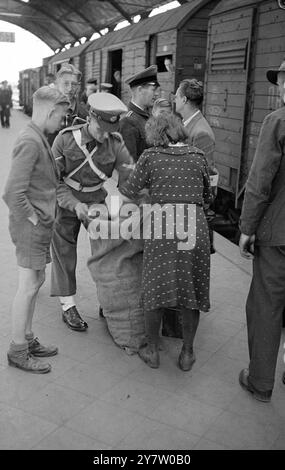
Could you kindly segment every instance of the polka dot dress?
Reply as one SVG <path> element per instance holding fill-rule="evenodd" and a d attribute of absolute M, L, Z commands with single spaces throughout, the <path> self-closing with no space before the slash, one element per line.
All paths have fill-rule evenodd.
<path fill-rule="evenodd" d="M 198 309 L 206 312 L 210 309 L 209 297 L 210 251 L 208 227 L 204 213 L 203 204 L 211 201 L 211 192 L 207 165 L 203 155 L 198 149 L 186 145 L 163 148 L 152 148 L 145 151 L 138 161 L 135 169 L 120 191 L 129 198 L 134 198 L 141 189 L 149 188 L 152 206 L 168 208 L 164 211 L 155 210 L 151 220 L 149 232 L 150 236 L 145 240 L 142 285 L 144 309 L 152 310 L 161 307 L 185 307 L 191 309 Z"/>

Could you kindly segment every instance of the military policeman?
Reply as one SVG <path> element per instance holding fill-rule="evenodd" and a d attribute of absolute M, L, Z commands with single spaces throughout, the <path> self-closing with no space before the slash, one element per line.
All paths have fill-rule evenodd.
<path fill-rule="evenodd" d="M 125 80 L 125 82 L 131 87 L 131 100 L 129 104 L 129 112 L 120 120 L 120 132 L 131 155 L 136 162 L 139 157 L 147 146 L 145 135 L 145 125 L 150 116 L 149 111 L 158 95 L 157 91 L 159 86 L 157 79 L 157 65 L 153 65 Z"/>
<path fill-rule="evenodd" d="M 76 307 L 74 296 L 76 292 L 77 239 L 82 222 L 86 226 L 88 222 L 88 209 L 91 204 L 98 203 L 103 203 L 107 194 L 103 186 L 104 178 L 111 177 L 114 169 L 118 171 L 119 185 L 125 181 L 133 168 L 133 161 L 126 147 L 120 134 L 116 132 L 118 128 L 120 115 L 128 110 L 123 102 L 110 93 L 92 93 L 87 100 L 90 106 L 88 123 L 67 128 L 61 131 L 55 140 L 52 149 L 60 175 L 60 184 L 57 195 L 58 205 L 58 210 L 52 243 L 52 256 L 53 260 L 51 284 L 51 296 L 59 296 L 63 311 L 62 317 L 67 326 L 76 331 L 85 331 L 88 325 L 81 317 Z"/>

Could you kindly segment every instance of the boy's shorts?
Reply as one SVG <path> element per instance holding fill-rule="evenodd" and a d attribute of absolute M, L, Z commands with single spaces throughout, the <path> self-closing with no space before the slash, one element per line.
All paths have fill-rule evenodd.
<path fill-rule="evenodd" d="M 37 270 L 43 270 L 47 264 L 51 262 L 50 249 L 50 245 L 53 232 L 53 225 L 45 226 L 39 221 L 35 227 L 30 221 L 26 219 L 18 221 L 10 217 L 9 229 L 12 240 L 16 247 L 17 264 L 22 267 Z"/>

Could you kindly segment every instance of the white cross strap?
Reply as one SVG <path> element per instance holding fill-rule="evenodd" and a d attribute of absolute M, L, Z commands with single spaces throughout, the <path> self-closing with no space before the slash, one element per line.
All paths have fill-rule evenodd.
<path fill-rule="evenodd" d="M 105 182 L 108 178 L 105 173 L 102 172 L 94 163 L 92 159 L 92 155 L 94 154 L 97 149 L 97 146 L 93 149 L 91 153 L 89 153 L 86 147 L 86 145 L 82 145 L 81 142 L 81 133 L 79 129 L 77 129 L 72 131 L 74 139 L 79 147 L 85 155 L 90 167 L 97 176 Z"/>

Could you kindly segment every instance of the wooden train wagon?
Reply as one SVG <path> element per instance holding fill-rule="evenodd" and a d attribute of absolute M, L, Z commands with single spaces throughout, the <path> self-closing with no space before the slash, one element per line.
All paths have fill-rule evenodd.
<path fill-rule="evenodd" d="M 83 75 L 82 78 L 82 88 L 84 84 L 85 56 L 84 51 L 90 46 L 91 42 L 87 42 L 83 44 L 75 47 L 72 47 L 55 55 L 49 60 L 48 65 L 48 73 L 56 74 L 60 68 L 62 64 L 67 63 L 73 64 L 75 67 L 81 71 Z"/>
<path fill-rule="evenodd" d="M 121 71 L 122 83 L 121 98 L 127 103 L 129 99 L 129 88 L 124 82 L 126 78 L 148 66 L 154 64 L 158 65 L 158 79 L 161 86 L 161 95 L 169 99 L 182 79 L 193 77 L 203 80 L 206 66 L 207 34 L 209 15 L 213 8 L 218 4 L 219 0 L 194 0 L 190 3 L 187 3 L 173 10 L 142 20 L 138 23 L 128 26 L 123 29 L 107 33 L 106 35 L 91 42 L 90 46 L 84 51 L 85 57 L 85 69 L 84 74 L 86 79 L 95 78 L 98 83 L 107 82 L 114 84 L 113 74 L 117 70 Z"/>
<path fill-rule="evenodd" d="M 247 177 L 254 155 L 261 124 L 266 115 L 280 106 L 278 95 L 278 88 L 269 82 L 266 77 L 266 71 L 271 68 L 278 68 L 285 55 L 285 10 L 279 9 L 277 0 L 222 0 L 210 14 L 209 29 L 208 34 L 206 84 L 204 106 L 205 115 L 213 129 L 216 137 L 215 161 L 220 174 L 219 186 L 233 196 L 236 208 L 240 207 Z"/>
<path fill-rule="evenodd" d="M 43 75 L 43 67 L 38 67 L 34 68 L 26 69 L 20 72 L 20 76 L 19 85 L 20 83 L 19 92 L 19 103 L 23 108 L 24 112 L 31 116 L 32 110 L 32 95 L 39 87 L 43 85 L 44 76 Z"/>

